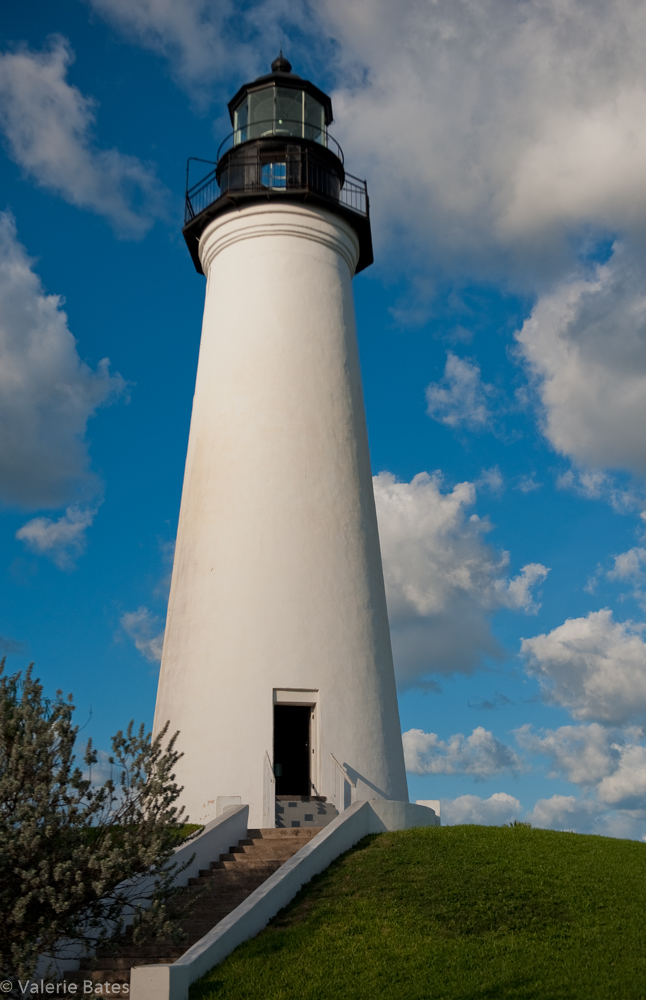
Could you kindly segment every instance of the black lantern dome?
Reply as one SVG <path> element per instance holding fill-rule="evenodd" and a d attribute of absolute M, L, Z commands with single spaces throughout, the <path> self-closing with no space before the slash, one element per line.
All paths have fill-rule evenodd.
<path fill-rule="evenodd" d="M 360 255 L 357 272 L 367 267 L 373 260 L 366 183 L 345 172 L 342 149 L 328 133 L 328 126 L 333 121 L 331 99 L 312 83 L 291 72 L 291 63 L 281 54 L 272 64 L 270 73 L 242 86 L 228 104 L 233 131 L 221 145 L 211 173 L 190 187 L 188 173 L 193 157 L 187 167 L 186 217 L 183 231 L 197 270 L 202 273 L 198 250 L 199 239 L 206 226 L 217 216 L 256 201 L 275 200 L 308 202 L 342 215 L 359 235 Z"/>
<path fill-rule="evenodd" d="M 234 131 L 234 143 L 275 135 L 305 138 L 325 145 L 326 128 L 333 121 L 331 100 L 325 93 L 308 81 L 291 72 L 292 66 L 281 54 L 272 64 L 272 73 L 242 87 L 229 103 L 228 107 Z"/>

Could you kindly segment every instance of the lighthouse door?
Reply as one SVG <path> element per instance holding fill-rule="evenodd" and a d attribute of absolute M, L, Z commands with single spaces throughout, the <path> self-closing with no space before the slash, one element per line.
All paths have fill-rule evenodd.
<path fill-rule="evenodd" d="M 311 789 L 310 759 L 311 755 L 310 746 L 311 742 L 310 721 L 312 709 L 308 706 L 296 705 L 274 705 L 274 771 L 276 779 L 276 794 L 293 796 L 310 795 Z"/>

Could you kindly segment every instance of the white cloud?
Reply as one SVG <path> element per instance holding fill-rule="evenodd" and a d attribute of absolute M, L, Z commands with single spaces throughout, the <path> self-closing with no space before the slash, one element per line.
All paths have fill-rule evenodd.
<path fill-rule="evenodd" d="M 527 814 L 526 819 L 535 827 L 632 839 L 645 839 L 644 832 L 646 828 L 646 809 L 628 809 L 608 808 L 608 805 L 594 798 L 581 798 L 557 794 L 548 799 L 542 799 L 537 801 L 532 811 Z"/>
<path fill-rule="evenodd" d="M 448 351 L 443 380 L 434 383 L 430 383 L 426 390 L 427 410 L 429 416 L 453 428 L 463 426 L 473 430 L 485 430 L 491 426 L 492 418 L 488 403 L 495 390 L 492 386 L 482 382 L 480 368 L 470 359 L 462 359 Z"/>
<path fill-rule="evenodd" d="M 191 88 L 221 78 L 226 74 L 254 74 L 257 68 L 255 54 L 248 40 L 242 40 L 241 24 L 244 24 L 244 34 L 248 35 L 259 13 L 258 6 L 242 11 L 229 0 L 219 0 L 218 4 L 205 0 L 182 0 L 181 4 L 174 0 L 87 0 L 94 10 L 128 37 L 143 46 L 168 58 L 175 76 L 182 85 Z M 270 16 L 264 19 L 264 49 L 274 40 L 275 56 L 278 50 L 280 29 L 274 18 Z"/>
<path fill-rule="evenodd" d="M 599 805 L 593 800 L 579 799 L 574 796 L 555 795 L 548 799 L 542 799 L 537 801 L 532 811 L 528 813 L 526 818 L 534 827 L 579 832 L 593 832 L 595 823 L 601 811 Z"/>
<path fill-rule="evenodd" d="M 624 514 L 632 513 L 643 508 L 645 500 L 643 490 L 638 488 L 633 484 L 626 486 L 615 476 L 600 469 L 585 468 L 578 468 L 568 470 L 557 477 L 556 484 L 558 489 L 568 490 L 586 499 L 597 500 L 608 503 L 617 513 Z"/>
<path fill-rule="evenodd" d="M 522 763 L 515 753 L 482 727 L 476 727 L 468 738 L 459 733 L 452 736 L 446 741 L 440 740 L 436 734 L 414 729 L 405 732 L 402 737 L 407 770 L 414 774 L 469 774 L 481 779 L 508 770 L 518 770 Z"/>
<path fill-rule="evenodd" d="M 615 809 L 593 798 L 580 798 L 558 794 L 546 799 L 538 800 L 531 811 L 525 812 L 518 800 L 507 793 L 495 793 L 487 800 L 474 795 L 465 795 L 452 800 L 443 799 L 441 803 L 442 821 L 444 825 L 471 823 L 482 825 L 501 825 L 517 820 L 528 822 L 534 827 L 633 839 L 646 839 L 646 809 Z"/>
<path fill-rule="evenodd" d="M 570 827 L 569 811 L 583 809 L 590 822 L 621 825 L 618 812 L 612 819 L 607 815 L 608 807 L 621 812 L 642 811 L 646 819 L 646 748 L 643 744 L 645 733 L 640 727 L 626 727 L 622 729 L 612 729 L 594 723 L 587 725 L 561 727 L 557 730 L 534 733 L 528 724 L 515 732 L 520 746 L 529 753 L 544 755 L 552 759 L 553 769 L 550 777 L 561 775 L 586 789 L 586 797 L 581 800 L 570 797 L 556 796 L 545 805 L 537 804 L 536 810 L 548 810 L 539 825 L 550 824 L 548 811 L 555 810 L 557 828 Z M 563 809 L 563 816 L 558 818 Z"/>
<path fill-rule="evenodd" d="M 0 213 L 0 498 L 6 503 L 34 507 L 55 507 L 71 500 L 78 491 L 85 495 L 97 492 L 97 481 L 88 471 L 87 448 L 84 439 L 87 421 L 98 407 L 112 401 L 124 391 L 125 383 L 119 374 L 109 374 L 109 360 L 103 359 L 95 372 L 81 361 L 59 297 L 45 293 L 23 246 L 18 242 L 14 222 L 10 215 Z"/>
<path fill-rule="evenodd" d="M 0 125 L 5 133 L 12 158 L 39 186 L 55 192 L 73 205 L 90 210 L 106 218 L 121 236 L 139 238 L 143 236 L 163 209 L 165 194 L 151 167 L 133 156 L 125 155 L 115 149 L 102 150 L 95 146 L 92 133 L 95 120 L 95 102 L 67 82 L 67 72 L 74 58 L 68 42 L 56 35 L 43 52 L 31 52 L 25 49 L 0 54 Z"/>
<path fill-rule="evenodd" d="M 505 602 L 508 607 L 520 609 L 528 613 L 536 613 L 541 606 L 535 602 L 530 589 L 545 580 L 549 570 L 541 564 L 533 563 L 523 567 L 519 575 L 509 580 L 506 587 L 498 587 L 506 598 Z"/>
<path fill-rule="evenodd" d="M 534 478 L 534 473 L 530 476 L 525 476 L 521 478 L 518 484 L 515 488 L 524 493 L 529 493 L 541 488 L 543 484 L 538 482 Z"/>
<path fill-rule="evenodd" d="M 646 257 L 617 244 L 609 262 L 596 268 L 593 275 L 563 282 L 552 292 L 541 297 L 517 336 L 522 355 L 534 379 L 540 400 L 544 433 L 555 449 L 582 466 L 621 469 L 642 473 L 646 472 L 646 442 L 642 431 L 646 414 Z M 606 477 L 597 470 L 564 485 L 576 485 L 590 496 L 601 496 L 607 489 Z"/>
<path fill-rule="evenodd" d="M 643 586 L 646 579 L 646 549 L 638 545 L 624 552 L 614 556 L 614 565 L 605 575 L 611 582 L 628 583 L 632 588 L 632 596 L 646 611 L 646 591 Z"/>
<path fill-rule="evenodd" d="M 473 484 L 461 483 L 445 494 L 440 490 L 440 478 L 420 473 L 409 483 L 398 483 L 390 473 L 382 473 L 373 478 L 396 669 L 402 682 L 412 682 L 428 672 L 470 672 L 478 666 L 483 656 L 501 657 L 502 651 L 490 632 L 489 616 L 498 609 L 535 610 L 529 589 L 545 577 L 547 569 L 535 563 L 524 567 L 520 575 L 510 580 L 503 575 L 509 561 L 506 553 L 496 554 L 482 541 L 482 534 L 488 530 L 487 522 L 467 512 L 477 498 Z"/>
<path fill-rule="evenodd" d="M 646 644 L 640 636 L 644 626 L 628 622 L 614 622 L 611 610 L 603 609 L 582 618 L 570 619 L 550 632 L 522 641 L 521 651 L 526 659 L 526 670 L 538 678 L 547 698 L 568 708 L 577 720 L 596 719 L 603 722 L 618 724 L 646 714 Z"/>
<path fill-rule="evenodd" d="M 115 765 L 110 763 L 111 754 L 103 750 L 97 750 L 97 762 L 89 767 L 87 765 L 83 771 L 83 778 L 90 781 L 93 788 L 97 788 L 101 786 L 108 780 L 113 780 L 117 786 L 117 794 L 119 794 L 119 790 L 118 778 L 120 771 Z"/>
<path fill-rule="evenodd" d="M 621 756 L 621 749 L 616 740 L 622 738 L 616 732 L 596 723 L 581 726 L 564 726 L 552 731 L 545 731 L 542 736 L 532 731 L 531 725 L 525 725 L 516 730 L 516 737 L 521 747 L 532 754 L 540 754 L 550 757 L 553 763 L 553 776 L 558 773 L 564 773 L 568 780 L 580 785 L 589 786 L 596 785 L 604 778 L 616 770 Z"/>
<path fill-rule="evenodd" d="M 88 507 L 76 506 L 68 507 L 63 516 L 56 520 L 41 516 L 30 520 L 16 532 L 16 538 L 24 542 L 31 551 L 49 557 L 60 569 L 72 569 L 77 558 L 84 553 L 86 545 L 86 531 L 92 524 L 98 508 L 96 505 Z"/>
<path fill-rule="evenodd" d="M 353 170 L 370 178 L 374 210 L 381 238 L 405 232 L 419 233 L 427 265 L 493 273 L 531 263 L 545 273 L 559 271 L 568 252 L 563 236 L 588 224 L 604 229 L 642 229 L 646 220 L 646 193 L 642 181 L 646 165 L 646 138 L 641 127 L 646 113 L 646 73 L 640 44 L 646 28 L 646 10 L 637 0 L 541 0 L 511 6 L 504 0 L 471 0 L 467 2 L 413 0 L 402 8 L 384 0 L 364 0 L 349 7 L 345 0 L 329 0 L 318 6 L 320 21 L 339 42 L 339 90 L 334 94 L 341 141 L 352 156 Z"/>
<path fill-rule="evenodd" d="M 646 809 L 646 747 L 639 745 L 629 745 L 619 748 L 620 755 L 619 766 L 610 774 L 604 777 L 599 784 L 597 792 L 599 800 L 605 804 L 624 809 Z"/>
<path fill-rule="evenodd" d="M 503 477 L 497 465 L 487 469 L 483 469 L 480 475 L 474 485 L 477 487 L 483 487 L 489 489 L 494 493 L 500 494 L 504 491 L 505 485 Z"/>
<path fill-rule="evenodd" d="M 140 607 L 137 611 L 125 613 L 120 619 L 120 623 L 125 632 L 134 642 L 136 648 L 149 662 L 161 662 L 164 636 L 164 628 L 162 620 L 153 614 L 145 607 Z"/>
<path fill-rule="evenodd" d="M 646 549 L 639 547 L 634 547 L 629 550 L 614 557 L 614 566 L 612 570 L 608 571 L 607 578 L 614 581 L 623 581 L 627 580 L 640 581 L 644 579 L 644 571 L 643 566 L 646 562 Z"/>
<path fill-rule="evenodd" d="M 499 792 L 492 795 L 487 799 L 483 799 L 475 795 L 468 795 L 460 796 L 453 800 L 441 800 L 442 824 L 447 825 L 468 824 L 491 825 L 502 825 L 519 818 L 523 810 L 519 801 L 514 797 L 506 793 Z"/>

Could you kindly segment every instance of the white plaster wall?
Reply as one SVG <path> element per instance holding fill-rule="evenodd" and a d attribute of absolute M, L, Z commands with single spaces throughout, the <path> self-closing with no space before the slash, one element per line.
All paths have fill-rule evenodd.
<path fill-rule="evenodd" d="M 217 796 L 238 794 L 250 807 L 249 826 L 263 825 L 264 756 L 272 754 L 273 690 L 292 688 L 317 690 L 321 795 L 334 795 L 333 753 L 357 779 L 358 798 L 408 799 L 366 432 L 351 283 L 358 254 L 357 236 L 340 218 L 315 208 L 272 203 L 221 216 L 207 228 L 200 245 L 207 286 L 203 328 L 154 730 L 169 719 L 184 755 L 176 771 L 191 820 L 203 822 L 214 817 Z"/>

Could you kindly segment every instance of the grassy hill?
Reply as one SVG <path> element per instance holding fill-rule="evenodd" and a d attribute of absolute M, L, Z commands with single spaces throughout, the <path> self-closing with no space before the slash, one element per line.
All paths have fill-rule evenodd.
<path fill-rule="evenodd" d="M 642 1000 L 646 997 L 646 843 L 517 827 L 458 826 L 414 830 L 368 837 L 305 887 L 297 897 L 258 937 L 242 946 L 191 988 L 191 1000 L 462 1000 Z"/>

